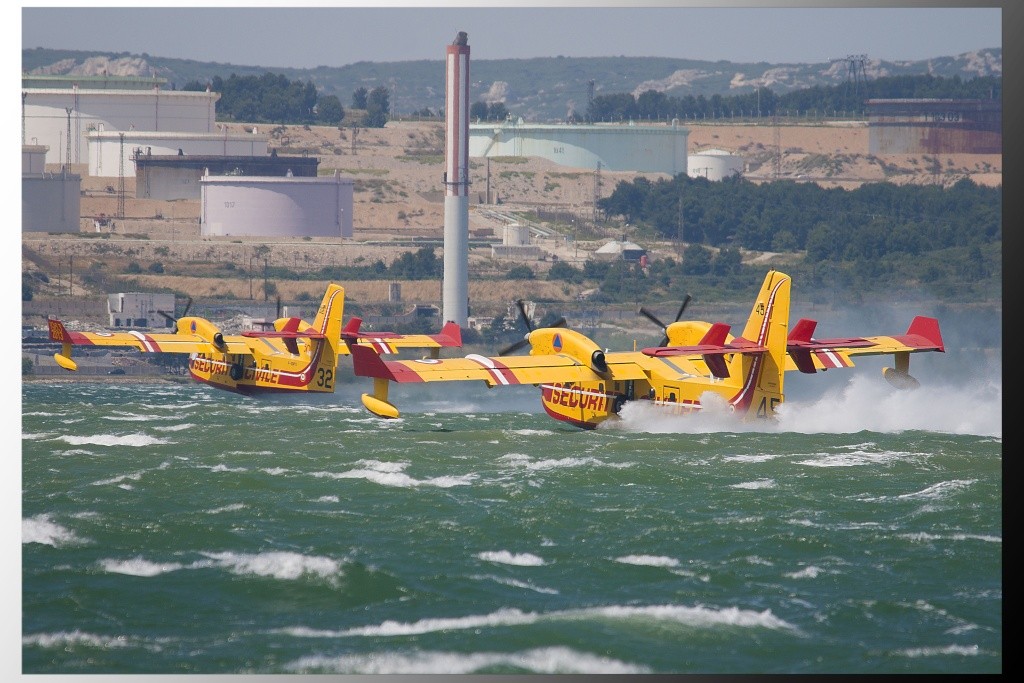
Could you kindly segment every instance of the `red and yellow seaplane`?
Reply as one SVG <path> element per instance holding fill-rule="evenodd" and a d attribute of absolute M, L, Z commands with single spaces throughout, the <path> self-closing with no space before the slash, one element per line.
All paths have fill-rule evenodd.
<path fill-rule="evenodd" d="M 176 332 L 154 333 L 135 331 L 88 332 L 69 331 L 60 320 L 48 320 L 50 340 L 62 344 L 62 349 L 53 356 L 59 366 L 71 371 L 77 370 L 77 364 L 71 357 L 72 346 L 132 347 L 142 352 L 190 354 L 188 365 L 191 378 L 221 389 L 246 394 L 273 392 L 334 392 L 339 355 L 348 355 L 350 348 L 372 348 L 374 353 L 393 354 L 403 349 L 418 348 L 429 349 L 432 356 L 437 357 L 441 347 L 462 347 L 461 330 L 456 323 L 447 323 L 439 334 L 360 333 L 361 319 L 354 317 L 343 327 L 344 287 L 330 283 L 312 324 L 297 317 L 281 318 L 274 321 L 274 331 L 244 331 L 237 335 L 226 335 L 213 323 L 201 317 L 181 317 L 175 321 Z"/>
<path fill-rule="evenodd" d="M 399 410 L 387 400 L 390 382 L 484 381 L 488 386 L 533 385 L 540 387 L 542 405 L 550 417 L 586 429 L 593 429 L 606 420 L 617 417 L 626 401 L 643 400 L 677 414 L 699 411 L 708 393 L 724 399 L 734 413 L 745 419 L 768 419 L 784 401 L 784 373 L 794 370 L 809 374 L 836 368 L 853 367 L 853 356 L 893 354 L 895 367 L 884 368 L 884 377 L 897 388 L 906 389 L 920 385 L 909 373 L 909 355 L 916 352 L 945 351 L 936 318 L 916 316 L 904 335 L 815 339 L 816 321 L 803 318 L 789 328 L 791 277 L 771 270 L 764 280 L 741 335 L 733 336 L 727 323 L 679 320 L 664 326 L 665 336 L 660 346 L 625 352 L 607 352 L 580 332 L 555 326 L 531 330 L 521 344 L 530 344 L 530 355 L 487 357 L 474 354 L 461 358 L 385 361 L 370 346 L 351 346 L 355 375 L 374 378 L 374 393 L 361 395 L 363 404 L 371 413 L 384 418 L 399 418 Z"/>

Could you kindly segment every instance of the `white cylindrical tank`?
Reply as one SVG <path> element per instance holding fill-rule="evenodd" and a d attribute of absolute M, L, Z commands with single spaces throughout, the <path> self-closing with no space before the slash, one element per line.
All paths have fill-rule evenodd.
<path fill-rule="evenodd" d="M 239 235 L 254 236 L 310 237 L 314 236 L 352 238 L 353 180 L 336 176 L 311 178 L 305 177 L 207 176 L 200 179 L 201 219 L 201 236 Z"/>
<path fill-rule="evenodd" d="M 525 246 L 530 244 L 530 231 L 528 227 L 516 223 L 512 223 L 504 226 L 503 244 L 507 246 Z"/>
<path fill-rule="evenodd" d="M 563 166 L 593 170 L 599 167 L 607 171 L 630 171 L 675 174 L 686 172 L 688 129 L 677 124 L 667 125 L 557 125 L 527 124 L 518 121 L 498 124 L 470 124 L 469 156 L 476 157 L 523 156 L 544 158 Z"/>
<path fill-rule="evenodd" d="M 24 87 L 24 140 L 47 146 L 46 164 L 80 164 L 89 162 L 87 135 L 94 131 L 141 131 L 215 133 L 215 104 L 221 94 L 211 92 L 169 91 L 159 89 L 135 90 Z M 115 166 L 113 175 L 118 175 Z"/>
<path fill-rule="evenodd" d="M 701 152 L 689 155 L 687 164 L 688 168 L 688 175 L 695 178 L 700 177 L 710 180 L 719 181 L 729 176 L 743 173 L 745 162 L 742 157 L 720 149 L 709 149 Z"/>

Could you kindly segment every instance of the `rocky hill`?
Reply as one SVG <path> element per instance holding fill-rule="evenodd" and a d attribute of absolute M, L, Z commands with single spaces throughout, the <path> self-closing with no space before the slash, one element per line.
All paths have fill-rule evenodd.
<path fill-rule="evenodd" d="M 502 102 L 512 114 L 537 123 L 565 120 L 572 111 L 585 112 L 592 80 L 594 95 L 629 93 L 636 95 L 651 89 L 676 97 L 746 94 L 760 87 L 782 94 L 806 88 L 840 85 L 850 79 L 851 63 L 843 58 L 823 63 L 778 64 L 639 57 L 545 58 L 490 60 L 477 57 L 474 51 L 472 97 L 476 101 Z M 398 119 L 426 108 L 436 112 L 443 107 L 445 85 L 443 46 L 439 46 L 437 59 L 393 62 L 361 62 L 344 66 L 303 69 L 225 64 L 124 53 L 72 51 L 39 48 L 22 50 L 22 71 L 37 75 L 113 75 L 167 78 L 169 88 L 180 88 L 190 81 L 208 82 L 214 77 L 258 75 L 270 72 L 303 82 L 312 81 L 324 95 L 335 95 L 347 107 L 356 88 L 386 86 L 391 93 L 391 112 Z M 914 61 L 858 60 L 856 66 L 867 81 L 884 76 L 925 75 L 971 79 L 980 76 L 1002 76 L 1002 48 L 990 48 L 962 54 Z"/>

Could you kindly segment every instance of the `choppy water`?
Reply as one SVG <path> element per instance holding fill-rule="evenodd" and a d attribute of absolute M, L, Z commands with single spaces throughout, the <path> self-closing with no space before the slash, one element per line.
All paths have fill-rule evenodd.
<path fill-rule="evenodd" d="M 344 673 L 990 673 L 1002 671 L 1002 451 L 1001 384 L 989 382 L 895 395 L 875 373 L 852 376 L 816 397 L 788 402 L 777 426 L 756 430 L 712 414 L 668 421 L 629 406 L 619 427 L 588 432 L 565 427 L 542 414 L 536 388 L 396 391 L 404 418 L 387 423 L 369 416 L 357 402 L 363 387 L 346 386 L 336 396 L 250 399 L 191 384 L 24 383 L 22 391 L 22 669 L 24 673 Z"/>

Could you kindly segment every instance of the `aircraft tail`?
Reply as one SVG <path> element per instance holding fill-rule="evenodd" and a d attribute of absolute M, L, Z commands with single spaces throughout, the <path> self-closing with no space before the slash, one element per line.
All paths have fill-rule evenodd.
<path fill-rule="evenodd" d="M 770 417 L 776 406 L 783 401 L 783 381 L 787 355 L 787 339 L 790 310 L 791 278 L 785 274 L 775 270 L 769 271 L 758 294 L 742 334 L 743 338 L 767 349 L 761 354 L 736 354 L 730 363 L 733 367 L 729 375 L 741 378 L 742 384 L 739 391 L 730 401 L 735 411 L 758 417 Z"/>
<path fill-rule="evenodd" d="M 321 358 L 320 365 L 330 367 L 333 371 L 337 366 L 342 334 L 342 320 L 344 308 L 344 287 L 331 282 L 328 286 L 312 325 L 315 330 L 325 335 L 325 348 Z"/>
<path fill-rule="evenodd" d="M 77 371 L 77 363 L 71 358 L 72 346 L 75 343 L 71 334 L 65 327 L 61 321 L 52 318 L 48 320 L 49 336 L 51 341 L 62 343 L 62 348 L 60 352 L 54 354 L 54 360 L 61 367 L 70 371 Z"/>

